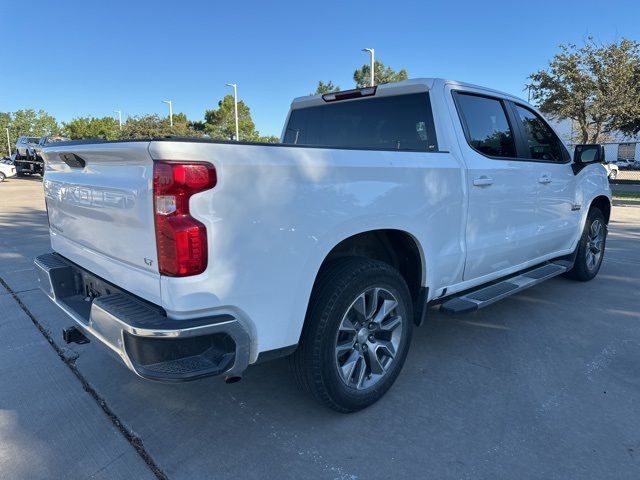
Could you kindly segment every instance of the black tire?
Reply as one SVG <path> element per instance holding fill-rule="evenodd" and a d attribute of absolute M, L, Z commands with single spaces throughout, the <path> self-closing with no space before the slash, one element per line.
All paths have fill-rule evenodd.
<path fill-rule="evenodd" d="M 2 172 L 0 172 L 0 183 L 4 181 L 6 177 L 4 173 Z"/>
<path fill-rule="evenodd" d="M 359 257 L 350 257 L 332 262 L 321 271 L 313 290 L 298 348 L 290 357 L 290 364 L 293 375 L 300 388 L 309 393 L 321 403 L 339 412 L 346 413 L 360 410 L 373 404 L 389 390 L 402 369 L 411 341 L 413 319 L 411 295 L 405 281 L 398 271 L 386 263 Z M 340 361 L 337 344 L 344 333 L 341 329 L 348 314 L 353 313 L 357 316 L 356 300 L 362 299 L 365 312 L 368 304 L 364 292 L 371 292 L 369 299 L 372 312 L 385 310 L 385 299 L 397 300 L 397 305 L 385 314 L 386 321 L 380 321 L 379 335 L 398 335 L 394 356 L 384 357 L 388 350 L 375 343 L 377 339 L 357 337 L 361 334 L 368 334 L 366 328 L 379 328 L 365 315 L 358 331 L 354 328 L 353 352 L 347 348 L 344 355 L 361 355 L 361 365 L 353 361 L 354 367 L 358 364 L 362 373 L 352 386 L 347 385 L 352 372 L 345 381 L 338 370 Z M 379 374 L 374 374 L 372 369 L 367 370 L 373 354 L 377 357 L 381 349 L 383 361 L 391 358 Z M 397 322 L 397 317 L 401 317 L 400 325 L 389 327 Z M 367 344 L 375 347 L 367 349 Z M 376 306 L 373 300 L 375 294 Z"/>
<path fill-rule="evenodd" d="M 565 273 L 565 277 L 579 281 L 588 281 L 594 278 L 597 274 L 601 266 L 605 251 L 607 228 L 604 216 L 600 209 L 593 207 L 589 211 L 583 232 L 577 247 L 577 251 L 574 265 L 572 269 Z M 592 229 L 597 221 L 601 227 L 603 235 L 601 241 L 594 241 Z M 594 264 L 589 261 L 589 254 L 595 254 L 594 248 L 599 248 L 599 254 Z"/>
<path fill-rule="evenodd" d="M 617 177 L 618 170 L 612 170 L 609 175 L 609 179 L 611 180 L 615 180 Z"/>

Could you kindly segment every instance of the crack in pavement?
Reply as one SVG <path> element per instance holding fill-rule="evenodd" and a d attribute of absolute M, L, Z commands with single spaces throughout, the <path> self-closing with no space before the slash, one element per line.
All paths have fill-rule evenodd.
<path fill-rule="evenodd" d="M 48 342 L 60 358 L 79 380 L 84 390 L 92 397 L 115 426 L 140 456 L 147 465 L 158 480 L 168 480 L 168 477 L 157 464 L 145 448 L 141 438 L 136 435 L 123 424 L 113 410 L 109 407 L 107 403 L 87 381 L 74 363 L 77 356 L 70 358 L 66 355 L 65 350 L 57 345 L 49 333 L 38 321 L 18 296 L 16 292 L 10 287 L 4 279 L 0 275 L 0 283 L 12 297 Z"/>
<path fill-rule="evenodd" d="M 8 291 L 5 293 L 0 293 L 0 295 L 12 295 L 13 293 L 18 294 L 23 293 L 27 293 L 32 291 L 39 290 L 39 288 L 31 288 L 33 289 L 29 289 L 14 291 Z"/>

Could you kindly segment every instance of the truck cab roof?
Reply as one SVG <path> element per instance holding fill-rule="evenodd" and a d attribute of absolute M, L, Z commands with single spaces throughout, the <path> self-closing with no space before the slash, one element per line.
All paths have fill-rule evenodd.
<path fill-rule="evenodd" d="M 416 78 L 392 83 L 375 85 L 375 96 L 377 97 L 397 95 L 424 92 L 436 89 L 442 86 L 448 85 L 476 91 L 516 101 L 522 103 L 526 103 L 523 99 L 507 93 L 469 83 L 454 80 L 439 78 Z M 323 99 L 323 95 L 310 95 L 295 98 L 291 104 L 291 109 L 296 109 L 327 104 L 327 101 Z M 365 87 L 363 88 L 343 91 L 334 93 L 342 93 L 360 90 L 364 90 L 371 87 Z"/>

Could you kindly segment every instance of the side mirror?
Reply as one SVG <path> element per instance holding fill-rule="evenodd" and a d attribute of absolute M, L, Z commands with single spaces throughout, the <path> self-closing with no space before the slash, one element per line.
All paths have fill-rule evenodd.
<path fill-rule="evenodd" d="M 574 164 L 583 165 L 594 163 L 603 163 L 605 160 L 605 151 L 603 145 L 595 144 L 585 144 L 581 145 L 576 145 L 574 152 Z"/>

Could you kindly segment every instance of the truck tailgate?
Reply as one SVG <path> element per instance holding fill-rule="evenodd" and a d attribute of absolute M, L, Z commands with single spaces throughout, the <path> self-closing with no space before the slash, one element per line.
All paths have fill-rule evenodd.
<path fill-rule="evenodd" d="M 153 161 L 148 152 L 148 141 L 114 143 L 63 145 L 48 148 L 42 153 L 46 163 L 44 182 L 44 190 L 49 219 L 52 247 L 58 253 L 95 274 L 149 301 L 160 304 L 160 276 L 158 272 L 153 209 Z"/>

